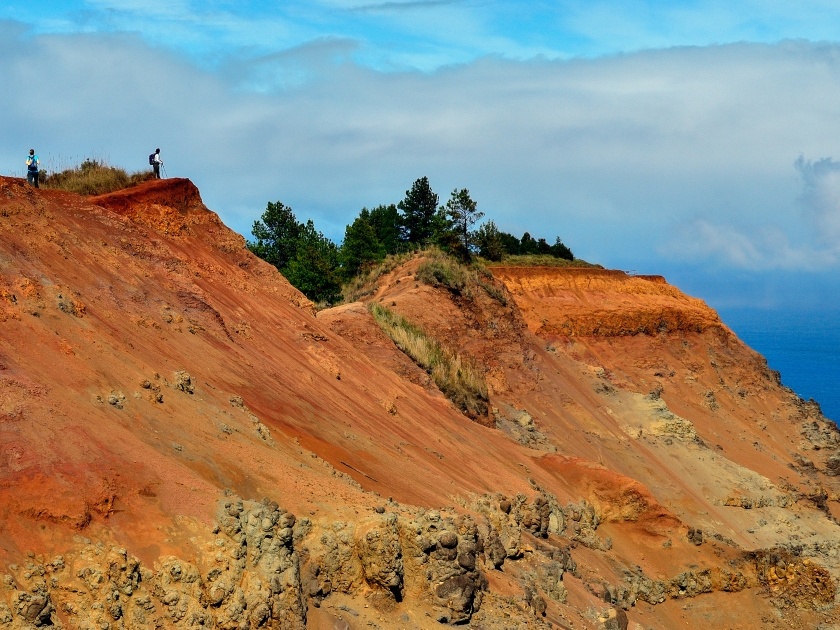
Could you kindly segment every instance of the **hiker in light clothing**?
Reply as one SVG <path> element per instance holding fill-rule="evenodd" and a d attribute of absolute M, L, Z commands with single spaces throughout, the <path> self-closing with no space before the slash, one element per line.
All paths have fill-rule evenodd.
<path fill-rule="evenodd" d="M 37 188 L 39 188 L 39 166 L 40 162 L 38 156 L 35 154 L 34 149 L 30 149 L 29 155 L 26 160 L 27 170 L 27 182 Z"/>
<path fill-rule="evenodd" d="M 158 147 L 150 157 L 150 162 L 153 167 L 154 173 L 156 179 L 160 179 L 160 167 L 164 164 L 160 157 L 160 150 Z"/>

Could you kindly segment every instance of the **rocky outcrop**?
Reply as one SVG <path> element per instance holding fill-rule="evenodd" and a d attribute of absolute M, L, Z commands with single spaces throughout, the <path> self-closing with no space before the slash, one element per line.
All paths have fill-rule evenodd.
<path fill-rule="evenodd" d="M 368 518 L 357 523 L 335 522 L 323 529 L 316 528 L 304 542 L 306 562 L 304 569 L 306 593 L 317 606 L 332 592 L 361 593 L 379 610 L 389 611 L 405 598 L 428 605 L 435 611 L 435 618 L 442 622 L 457 623 L 469 620 L 474 610 L 479 609 L 486 582 L 476 561 L 480 542 L 475 522 L 469 517 L 443 517 L 435 510 L 417 510 L 410 519 L 391 513 Z"/>
<path fill-rule="evenodd" d="M 4 587 L 11 596 L 5 604 L 0 596 L 0 624 L 5 623 L 11 628 L 54 625 L 64 622 L 75 628 L 154 628 L 174 626 L 188 628 L 266 628 L 301 630 L 306 627 L 306 611 L 302 594 L 298 554 L 294 547 L 294 516 L 268 499 L 258 502 L 229 498 L 220 502 L 215 539 L 209 530 L 202 535 L 203 553 L 200 563 L 170 556 L 161 558 L 152 569 L 124 549 L 110 548 L 79 538 L 85 544 L 79 551 L 47 560 L 33 554 L 23 566 L 11 565 L 12 574 L 5 576 Z"/>

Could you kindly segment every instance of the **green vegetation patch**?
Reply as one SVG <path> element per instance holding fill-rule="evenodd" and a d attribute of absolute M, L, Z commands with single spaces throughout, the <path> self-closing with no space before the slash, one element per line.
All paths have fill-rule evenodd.
<path fill-rule="evenodd" d="M 415 279 L 432 286 L 444 286 L 450 290 L 459 293 L 468 293 L 468 287 L 479 282 L 475 271 L 464 266 L 451 257 L 436 251 L 430 251 L 426 259 L 418 268 Z"/>
<path fill-rule="evenodd" d="M 474 276 L 486 270 L 483 265 L 472 265 L 477 256 L 487 261 L 508 261 L 512 264 L 566 266 L 570 263 L 586 267 L 588 263 L 575 261 L 572 251 L 557 236 L 553 244 L 524 232 L 521 238 L 499 230 L 492 220 L 478 226 L 484 215 L 467 188 L 454 189 L 444 205 L 432 189 L 426 176 L 415 181 L 398 204 L 381 204 L 370 209 L 364 207 L 353 221 L 346 226 L 343 242 L 336 244 L 315 228 L 311 219 L 303 223 L 297 220 L 292 209 L 279 201 L 268 204 L 260 220 L 254 222 L 248 246 L 254 254 L 274 265 L 290 282 L 322 309 L 341 301 L 355 301 L 375 291 L 374 281 L 393 268 L 386 258 L 402 253 L 423 251 L 431 248 L 445 252 L 465 265 L 457 266 L 445 260 L 434 259 L 425 264 L 420 274 L 422 281 L 472 297 L 469 292 L 479 285 L 502 304 L 508 304 L 504 292 Z"/>
<path fill-rule="evenodd" d="M 152 172 L 139 172 L 131 174 L 120 168 L 110 166 L 102 160 L 88 158 L 78 165 L 53 173 L 42 171 L 39 184 L 42 188 L 62 190 L 89 196 L 105 194 L 131 187 L 155 177 Z"/>
<path fill-rule="evenodd" d="M 473 299 L 475 287 L 480 287 L 492 298 L 500 302 L 503 306 L 507 306 L 508 302 L 505 291 L 493 285 L 493 276 L 480 261 L 476 260 L 469 264 L 462 263 L 456 258 L 438 249 L 431 249 L 425 252 L 426 259 L 418 268 L 415 279 L 431 286 L 443 286 L 453 292 Z"/>
<path fill-rule="evenodd" d="M 483 371 L 468 359 L 459 355 L 453 350 L 442 345 L 420 328 L 389 309 L 376 303 L 370 303 L 368 307 L 374 319 L 400 350 L 406 354 L 418 365 L 427 371 L 441 392 L 455 404 L 462 412 L 471 417 L 487 416 L 488 389 Z"/>
<path fill-rule="evenodd" d="M 505 256 L 503 260 L 497 261 L 491 261 L 487 260 L 483 261 L 486 266 L 491 267 L 539 266 L 593 268 L 603 269 L 602 265 L 590 263 L 581 259 L 570 260 L 549 255 L 543 255 L 535 254 L 533 255 L 513 255 Z"/>

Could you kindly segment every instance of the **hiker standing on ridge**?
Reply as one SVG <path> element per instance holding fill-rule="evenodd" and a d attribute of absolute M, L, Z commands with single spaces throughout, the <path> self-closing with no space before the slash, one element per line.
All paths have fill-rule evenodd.
<path fill-rule="evenodd" d="M 157 148 L 154 153 L 149 156 L 149 163 L 153 166 L 154 174 L 156 179 L 161 179 L 160 173 L 160 169 L 164 162 L 160 158 L 160 150 L 161 149 Z"/>
<path fill-rule="evenodd" d="M 27 180 L 30 185 L 34 185 L 34 187 L 39 188 L 39 159 L 37 155 L 35 155 L 34 149 L 30 149 L 29 154 L 26 160 L 27 170 Z"/>

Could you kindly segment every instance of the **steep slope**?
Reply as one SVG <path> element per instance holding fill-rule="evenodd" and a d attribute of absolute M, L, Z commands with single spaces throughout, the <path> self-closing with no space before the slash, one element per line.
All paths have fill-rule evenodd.
<path fill-rule="evenodd" d="M 0 626 L 134 627 L 421 628 L 468 621 L 475 627 L 684 627 L 686 621 L 705 626 L 759 627 L 761 617 L 807 628 L 834 621 L 837 528 L 830 516 L 836 505 L 837 433 L 815 405 L 800 401 L 703 306 L 664 283 L 588 271 L 494 269 L 485 289 L 460 294 L 414 281 L 420 257 L 385 276 L 374 297 L 486 366 L 493 414 L 478 424 L 461 414 L 379 329 L 362 303 L 319 312 L 272 267 L 255 258 L 203 203 L 189 180 L 160 180 L 98 198 L 32 189 L 16 178 L 0 180 L 0 566 L 7 569 L 0 595 Z"/>
<path fill-rule="evenodd" d="M 660 577 L 693 568 L 719 565 L 725 548 L 745 550 L 786 549 L 815 558 L 838 576 L 836 514 L 838 487 L 835 472 L 839 436 L 834 423 L 823 418 L 816 404 L 803 401 L 779 383 L 778 375 L 767 368 L 765 360 L 744 345 L 721 322 L 712 309 L 656 277 L 631 277 L 621 272 L 594 269 L 490 268 L 507 293 L 499 300 L 499 287 L 486 289 L 486 278 L 467 292 L 419 283 L 417 272 L 424 261 L 416 258 L 383 280 L 374 298 L 454 347 L 479 359 L 488 369 L 494 425 L 511 438 L 532 448 L 527 470 L 559 496 L 588 500 L 604 523 L 597 530 L 609 536 L 621 561 Z M 741 623 L 752 628 L 749 619 L 774 616 L 743 607 L 717 623 Z M 362 338 L 357 329 L 349 329 L 344 315 L 339 323 L 348 338 Z M 336 311 L 363 313 L 353 305 Z M 697 617 L 694 622 L 707 625 L 710 619 Z"/>

